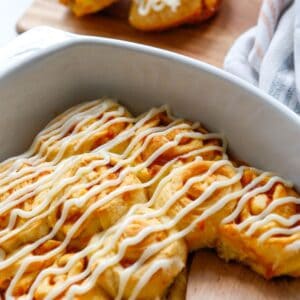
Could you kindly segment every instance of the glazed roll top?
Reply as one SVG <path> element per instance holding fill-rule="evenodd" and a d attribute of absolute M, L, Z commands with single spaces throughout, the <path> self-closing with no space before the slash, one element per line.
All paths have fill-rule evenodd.
<path fill-rule="evenodd" d="M 95 13 L 105 8 L 113 3 L 119 1 L 117 0 L 58 0 L 63 4 L 69 6 L 70 8 L 76 16 L 83 16 L 88 14 Z"/>
<path fill-rule="evenodd" d="M 165 186 L 162 189 L 154 203 L 154 207 L 160 211 L 167 214 L 175 223 L 177 230 L 182 231 L 190 251 L 205 247 L 215 247 L 219 236 L 219 226 L 221 222 L 226 216 L 232 212 L 237 202 L 238 192 L 241 188 L 240 179 L 242 174 L 237 172 L 228 160 L 212 161 L 196 161 L 179 166 L 177 170 L 174 170 Z"/>
<path fill-rule="evenodd" d="M 160 31 L 183 24 L 201 22 L 215 15 L 220 8 L 221 0 L 163 0 L 159 1 L 151 0 L 133 0 L 130 11 L 129 20 L 130 24 L 137 29 L 145 31 Z"/>
<path fill-rule="evenodd" d="M 219 9 L 222 1 L 220 0 L 131 0 L 133 1 L 125 0 L 121 1 L 115 0 L 59 0 L 59 2 L 69 7 L 76 16 L 82 16 L 95 13 L 104 9 L 116 2 L 120 2 L 117 7 L 112 10 L 114 12 L 118 12 L 117 15 L 127 16 L 129 10 L 129 23 L 134 27 L 140 30 L 147 31 L 162 31 L 179 25 L 192 23 L 201 22 L 215 15 Z"/>
<path fill-rule="evenodd" d="M 0 177 L 6 176 L 19 169 L 21 165 L 27 165 L 42 167 L 44 162 L 48 162 L 55 165 L 66 158 L 78 154 L 87 153 L 107 144 L 112 139 L 119 135 L 122 131 L 131 126 L 134 120 L 125 108 L 110 100 L 103 99 L 78 105 L 68 110 L 53 120 L 40 132 L 34 140 L 29 150 L 23 154 L 5 161 L 0 164 Z"/>
<path fill-rule="evenodd" d="M 208 133 L 202 126 L 172 116 L 167 107 L 155 108 L 135 118 L 130 116 L 126 109 L 112 101 L 106 99 L 76 106 L 56 118 L 38 135 L 29 151 L 2 163 L 0 177 L 0 295 L 4 297 L 22 297 L 33 299 L 163 299 L 176 293 L 184 298 L 184 271 L 188 252 L 205 247 L 216 248 L 221 257 L 241 261 L 267 278 L 283 275 L 300 276 L 299 243 L 299 197 L 290 184 L 277 176 L 231 162 L 226 155 L 226 144 L 221 135 Z"/>
<path fill-rule="evenodd" d="M 299 240 L 300 236 L 299 230 L 300 210 L 300 196 L 291 188 L 291 184 L 278 177 L 267 173 L 263 173 L 251 168 L 245 168 L 241 182 L 244 192 L 232 213 L 224 219 L 220 228 L 220 237 L 218 245 L 219 255 L 228 260 L 234 259 L 244 262 L 257 272 L 268 278 L 284 275 L 288 275 L 298 277 L 300 274 L 299 252 L 300 246 Z"/>

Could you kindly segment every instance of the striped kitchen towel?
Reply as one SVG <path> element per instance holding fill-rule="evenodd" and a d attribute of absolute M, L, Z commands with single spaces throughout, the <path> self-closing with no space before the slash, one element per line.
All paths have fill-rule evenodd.
<path fill-rule="evenodd" d="M 264 0 L 260 13 L 257 25 L 245 33 L 238 39 L 230 50 L 225 59 L 224 69 L 246 80 L 259 87 L 286 105 L 300 115 L 300 0 Z"/>

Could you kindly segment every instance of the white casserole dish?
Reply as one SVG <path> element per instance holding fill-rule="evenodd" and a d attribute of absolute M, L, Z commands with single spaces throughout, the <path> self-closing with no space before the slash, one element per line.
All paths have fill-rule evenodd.
<path fill-rule="evenodd" d="M 193 59 L 155 48 L 117 40 L 73 35 L 47 28 L 37 28 L 26 34 L 6 49 L 2 50 L 2 66 L 0 66 L 0 107 L 1 111 L 0 126 L 1 159 L 17 154 L 26 149 L 34 136 L 53 116 L 73 104 L 107 95 L 118 99 L 134 113 L 139 113 L 151 107 L 167 103 L 178 116 L 193 120 L 200 120 L 209 130 L 224 133 L 234 154 L 251 165 L 262 169 L 275 172 L 295 183 L 300 189 L 300 117 L 267 95 L 243 81 L 219 69 Z"/>

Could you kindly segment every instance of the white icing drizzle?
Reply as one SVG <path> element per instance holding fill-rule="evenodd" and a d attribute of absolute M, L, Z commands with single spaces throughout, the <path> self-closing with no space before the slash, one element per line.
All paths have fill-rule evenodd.
<path fill-rule="evenodd" d="M 236 192 L 231 195 L 227 195 L 222 199 L 215 205 L 206 211 L 205 211 L 203 215 L 199 217 L 196 221 L 183 231 L 184 233 L 182 237 L 186 235 L 190 231 L 191 231 L 198 222 L 205 219 L 210 215 L 214 213 L 224 206 L 229 201 L 239 196 L 240 192 Z M 85 289 L 76 285 L 72 286 L 68 292 L 69 297 L 67 298 L 71 299 L 74 294 L 79 293 L 83 293 L 87 291 L 94 283 L 89 283 L 91 285 L 86 284 Z M 246 187 L 242 192 L 248 191 L 252 188 L 262 179 L 267 175 L 265 173 L 263 177 L 262 175 L 258 180 L 254 182 L 249 186 Z M 89 279 L 94 278 L 94 282 L 97 278 L 101 272 L 101 270 L 99 271 L 94 276 L 92 275 Z M 137 243 L 142 240 L 146 236 L 142 236 L 138 241 L 136 240 L 129 244 L 133 245 Z M 123 279 L 125 276 L 128 280 L 129 276 L 127 269 L 126 272 L 122 273 Z M 104 268 L 103 263 L 99 268 L 103 270 L 108 267 L 107 264 Z M 118 295 L 117 299 L 121 299 L 122 291 Z M 126 283 L 121 283 L 119 287 L 124 287 Z M 155 231 L 152 226 L 149 234 Z M 150 251 L 151 253 L 147 258 L 153 255 L 153 251 Z M 97 252 L 97 256 L 100 256 L 102 253 Z M 146 216 L 142 216 L 142 218 L 147 218 L 147 214 Z M 178 235 L 174 240 L 179 239 Z M 244 170 L 240 167 L 240 171 Z M 226 197 L 228 201 L 224 201 Z M 163 229 L 159 228 L 158 231 Z M 147 282 L 143 282 L 144 285 Z M 91 257 L 91 261 L 93 260 Z M 114 261 L 112 264 L 116 262 Z M 175 217 L 178 218 L 178 216 Z M 124 228 L 124 226 L 121 227 Z M 241 172 L 240 175 L 241 177 Z M 123 252 L 124 253 L 125 249 Z"/>
<path fill-rule="evenodd" d="M 225 163 L 229 163 L 226 161 Z M 124 226 L 121 227 L 124 228 Z M 224 162 L 223 163 L 224 163 Z M 72 297 L 71 297 L 72 298 Z M 50 299 L 50 298 L 49 299 Z"/>
<path fill-rule="evenodd" d="M 86 254 L 100 247 L 102 241 L 105 241 L 114 231 L 118 229 L 118 233 L 114 237 L 112 243 L 103 248 L 103 252 L 101 254 L 107 253 L 122 234 L 123 230 L 131 221 L 135 220 L 135 218 L 130 218 L 138 209 L 143 207 L 143 204 L 137 204 L 132 207 L 124 220 L 124 223 L 116 225 L 108 230 L 102 237 L 98 244 L 94 243 L 90 246 L 86 248 L 83 252 L 77 253 L 78 257 L 82 257 L 88 255 Z M 54 298 L 58 295 L 69 285 L 75 282 L 84 278 L 88 273 L 88 267 L 85 272 L 68 280 L 59 288 L 53 290 L 49 295 L 49 299 Z M 76 261 L 72 258 L 64 268 L 56 269 L 54 273 L 59 274 L 63 273 L 69 270 Z M 174 161 L 170 161 L 170 162 L 166 164 L 156 176 L 148 184 L 153 184 L 156 180 L 160 178 L 161 176 L 169 166 L 173 164 Z M 173 176 L 169 175 L 160 181 L 159 185 L 156 190 L 156 191 L 163 187 L 166 182 L 167 177 L 170 178 Z M 149 218 L 161 215 L 158 211 L 156 214 L 148 214 L 141 217 L 141 219 L 145 218 Z M 144 206 L 150 207 L 153 203 L 157 196 L 153 195 L 152 199 Z M 51 270 L 49 268 L 48 270 L 42 271 L 39 276 L 41 275 L 44 276 L 51 274 Z M 196 153 L 190 153 L 182 156 L 182 158 L 192 156 Z M 177 172 L 184 169 L 188 167 L 188 165 L 186 165 L 177 169 Z M 93 260 L 92 259 L 90 263 L 91 265 Z M 206 149 L 200 149 L 203 151 Z"/>
<path fill-rule="evenodd" d="M 258 239 L 259 242 L 263 242 L 269 238 L 275 235 L 291 235 L 295 233 L 299 233 L 300 229 L 300 226 L 295 226 L 297 227 L 289 228 L 273 228 L 267 231 L 261 235 Z"/>
<path fill-rule="evenodd" d="M 125 239 L 119 246 L 119 252 L 114 256 L 107 259 L 93 271 L 91 275 L 87 280 L 87 282 L 84 287 L 75 285 L 72 286 L 67 293 L 70 300 L 75 294 L 82 294 L 89 290 L 95 283 L 98 277 L 105 269 L 121 260 L 128 246 L 136 244 L 140 242 L 151 233 L 170 229 L 175 226 L 178 222 L 192 210 L 203 202 L 219 188 L 223 186 L 229 186 L 238 180 L 242 176 L 239 174 L 232 179 L 213 183 L 205 192 L 205 193 L 189 205 L 180 211 L 180 213 L 166 224 L 158 225 L 154 225 L 147 227 L 136 235 L 137 236 Z M 131 272 L 133 272 L 149 258 L 172 242 L 182 238 L 194 229 L 195 225 L 201 221 L 202 216 L 200 216 L 187 227 L 183 230 L 173 234 L 161 242 L 149 246 L 135 264 L 130 267 Z M 119 293 L 116 299 L 121 299 L 122 289 L 126 284 L 126 282 L 120 283 Z M 102 248 L 89 260 L 92 262 L 97 259 L 98 256 L 102 255 Z M 127 276 L 122 280 L 126 281 Z M 147 282 L 143 282 L 144 285 Z"/>
<path fill-rule="evenodd" d="M 103 158 L 105 159 L 98 161 L 95 160 L 89 164 L 89 165 L 78 170 L 78 172 L 73 176 L 71 178 L 63 179 L 47 194 L 45 201 L 41 203 L 41 205 L 34 209 L 28 212 L 23 212 L 20 210 L 22 214 L 19 214 L 24 218 L 30 219 L 29 221 L 24 223 L 22 226 L 12 230 L 2 238 L 0 238 L 0 243 L 2 243 L 16 235 L 21 233 L 22 231 L 27 229 L 29 225 L 30 225 L 37 221 L 47 217 L 58 207 L 66 201 L 71 194 L 82 188 L 93 185 L 95 181 L 85 185 L 79 184 L 70 189 L 67 193 L 56 202 L 52 201 L 53 197 L 61 190 L 67 185 L 77 181 L 81 176 L 85 173 L 91 172 L 95 167 L 103 166 L 109 163 L 109 157 Z M 39 212 L 44 210 L 49 204 L 50 206 L 43 214 L 37 215 Z M 8 227 L 13 227 L 12 225 Z M 13 215 L 13 211 L 11 215 Z"/>
<path fill-rule="evenodd" d="M 75 110 L 58 120 L 58 124 L 54 123 L 50 123 L 50 126 L 45 128 L 35 139 L 30 149 L 22 155 L 8 160 L 2 164 L 12 161 L 12 166 L 0 174 L 0 178 L 5 177 L 9 179 L 11 174 L 9 173 L 18 169 L 21 164 L 25 163 L 41 168 L 45 159 L 42 154 L 47 155 L 47 150 L 54 142 L 60 150 L 51 162 L 48 162 L 52 165 L 58 163 L 64 154 L 67 146 L 71 143 L 73 143 L 84 136 L 89 136 L 96 125 L 102 125 L 103 127 L 97 130 L 102 130 L 115 123 L 113 122 L 110 123 L 106 122 L 107 118 L 114 116 L 120 123 L 133 121 L 133 119 L 127 118 L 117 118 L 124 109 L 119 108 L 113 112 L 104 112 L 112 108 L 115 103 L 109 100 L 103 102 L 98 100 L 90 104 L 84 104 Z M 76 127 L 81 128 L 84 124 L 93 120 L 101 114 L 104 114 L 102 118 L 95 122 L 80 133 L 66 135 L 75 125 L 74 131 L 76 132 Z M 28 167 L 24 167 L 23 172 L 27 171 Z M 97 105 L 90 108 L 91 104 L 97 104 Z M 70 118 L 66 122 L 65 120 L 66 116 Z M 45 138 L 47 140 L 42 143 Z M 78 115 L 75 113 L 79 111 Z"/>
<path fill-rule="evenodd" d="M 67 216 L 68 207 L 66 205 L 72 202 L 79 206 L 81 206 L 91 197 L 103 190 L 103 187 L 113 186 L 117 184 L 120 184 L 125 176 L 126 175 L 133 170 L 137 172 L 139 170 L 151 164 L 158 157 L 168 149 L 169 149 L 175 145 L 177 145 L 180 140 L 179 138 L 177 142 L 169 142 L 155 152 L 143 163 L 137 166 L 133 167 L 129 167 L 121 172 L 120 176 L 117 180 L 113 180 L 110 182 L 105 182 L 101 187 L 101 185 L 96 188 L 90 190 L 87 194 L 80 198 L 72 200 L 70 200 L 66 203 L 62 213 L 62 216 Z M 137 184 L 130 186 L 126 186 L 116 191 L 116 195 L 114 195 L 114 191 L 99 201 L 90 206 L 84 214 L 74 225 L 70 230 L 67 236 L 65 241 L 68 240 L 67 245 L 71 239 L 72 235 L 76 232 L 77 228 L 82 224 L 85 218 L 82 218 L 86 215 L 88 216 L 89 214 L 102 205 L 106 203 L 114 197 L 118 195 L 122 194 L 127 191 L 143 188 L 148 186 L 152 184 L 153 180 L 143 184 Z M 147 138 L 145 144 L 136 153 L 140 153 L 142 149 L 146 147 L 147 143 Z M 52 238 L 55 234 L 55 226 L 52 234 L 45 240 Z M 43 238 L 40 242 L 35 245 L 39 245 L 44 242 Z M 180 138 L 185 137 L 185 134 L 179 134 Z M 132 160 L 137 155 L 133 155 L 129 158 Z M 57 253 L 57 247 L 54 252 Z M 2 268 L 0 262 L 0 269 Z M 112 172 L 113 168 L 109 171 Z M 32 251 L 30 248 L 28 251 Z M 24 250 L 22 255 L 24 255 Z"/>
<path fill-rule="evenodd" d="M 23 155 L 9 159 L 0 164 L 4 171 L 0 172 L 0 196 L 12 190 L 15 190 L 0 202 L 0 215 L 9 212 L 8 225 L 0 231 L 0 244 L 3 245 L 24 231 L 37 221 L 46 220 L 58 207 L 62 206 L 61 214 L 49 232 L 30 244 L 26 244 L 9 255 L 0 248 L 0 271 L 20 260 L 20 264 L 5 293 L 7 299 L 13 298 L 14 288 L 32 263 L 54 258 L 58 255 L 63 254 L 78 230 L 94 211 L 124 193 L 156 186 L 152 196 L 147 203 L 138 203 L 129 208 L 128 212 L 117 223 L 93 238 L 93 242 L 73 255 L 64 267 L 51 266 L 41 271 L 35 279 L 26 295 L 27 299 L 32 299 L 36 290 L 46 276 L 63 274 L 69 271 L 79 259 L 89 256 L 88 264 L 83 272 L 69 277 L 49 292 L 46 299 L 54 299 L 65 291 L 65 299 L 73 299 L 75 295 L 85 293 L 94 286 L 100 274 L 121 261 L 128 247 L 139 243 L 152 233 L 173 230 L 182 219 L 207 200 L 219 189 L 228 188 L 240 182 L 246 167 L 234 168 L 225 153 L 226 141 L 222 136 L 217 134 L 194 132 L 200 124 L 190 125 L 172 117 L 167 107 L 153 109 L 138 118 L 127 117 L 124 107 L 116 107 L 114 102 L 107 100 L 103 102 L 96 101 L 77 106 L 69 110 L 50 123 L 36 138 L 30 149 Z M 128 280 L 148 259 L 175 241 L 186 237 L 197 225 L 225 207 L 231 201 L 239 199 L 235 209 L 223 220 L 223 224 L 234 222 L 250 199 L 262 193 L 266 193 L 277 183 L 289 184 L 280 178 L 269 173 L 261 173 L 245 187 L 230 192 L 219 199 L 191 222 L 186 228 L 172 232 L 163 240 L 149 246 L 134 264 L 119 273 L 120 281 L 117 299 L 121 300 Z M 250 217 L 235 226 L 240 230 L 246 230 L 246 235 L 251 236 L 262 226 L 275 221 L 279 225 L 266 231 L 257 238 L 260 243 L 276 235 L 293 235 L 299 232 L 300 226 L 295 226 L 300 220 L 300 215 L 293 215 L 288 219 L 271 212 L 279 206 L 290 203 L 300 204 L 300 199 L 295 197 L 285 197 L 272 202 L 260 214 Z M 149 181 L 120 186 L 130 173 L 138 174 L 142 170 L 149 167 L 160 157 L 169 150 L 180 145 L 185 138 L 202 141 L 214 139 L 222 140 L 222 146 L 206 145 L 199 149 L 194 149 L 173 158 L 163 165 Z M 161 206 L 156 206 L 160 194 L 166 184 L 186 169 L 202 160 L 202 154 L 213 151 L 222 153 L 222 159 L 211 163 L 210 167 L 203 174 L 192 177 Z M 193 184 L 204 181 L 226 165 L 236 171 L 232 177 L 212 182 L 201 195 L 183 208 L 171 219 L 165 216 L 170 207 L 186 194 Z M 31 255 L 32 252 L 45 242 L 55 237 L 65 222 L 72 206 L 84 207 L 91 198 L 112 187 L 112 191 L 89 205 L 68 231 L 60 245 L 43 255 Z M 111 139 L 90 152 L 87 157 L 92 157 L 88 164 L 81 166 L 80 162 L 84 155 L 65 154 L 70 144 L 74 145 L 73 150 L 75 154 L 90 137 L 116 124 L 128 124 Z M 156 271 L 176 265 L 180 269 L 184 265 L 178 258 L 156 259 L 140 278 L 133 290 L 130 299 L 136 299 L 140 292 Z M 162 223 L 145 227 L 135 236 L 124 239 L 118 245 L 118 250 L 112 256 L 111 252 L 119 241 L 125 228 L 135 221 L 152 219 L 157 217 Z M 176 130 L 180 131 L 175 136 L 153 152 L 143 162 L 137 162 L 139 156 L 147 150 L 151 141 L 157 137 L 166 136 Z M 180 1 L 139 1 L 142 13 L 148 14 L 151 9 L 158 11 L 169 5 L 175 11 Z M 147 127 L 147 122 L 160 113 L 166 113 L 172 123 L 165 126 Z M 18 206 L 45 191 L 47 196 L 30 210 L 23 209 Z M 106 170 L 91 182 L 79 181 L 96 168 L 110 165 Z M 122 153 L 110 152 L 114 147 L 126 141 L 129 142 Z M 300 249 L 300 241 L 296 240 L 285 248 L 295 251 Z M 46 161 L 53 145 L 60 149 L 50 161 Z M 73 194 L 83 189 L 87 192 L 79 197 L 72 198 Z M 74 165 L 76 169 L 72 176 L 65 176 Z M 119 172 L 117 178 L 109 179 L 109 175 Z M 22 225 L 16 227 L 18 217 L 23 220 Z M 181 166 L 180 161 L 188 158 L 192 159 Z M 25 186 L 18 188 L 23 182 Z M 100 258 L 102 263 L 97 264 Z"/>
<path fill-rule="evenodd" d="M 162 214 L 162 211 L 158 211 L 153 214 L 149 214 L 140 216 L 141 217 L 135 217 L 137 216 L 133 215 L 134 218 L 129 218 L 127 214 L 126 218 L 123 224 L 119 225 L 114 228 L 111 228 L 110 232 L 111 231 L 115 230 L 113 229 L 118 229 L 117 233 L 114 237 L 114 241 L 108 245 L 104 246 L 104 248 L 99 251 L 98 251 L 96 256 L 90 260 L 90 266 L 96 259 L 97 261 L 97 257 L 106 253 L 111 249 L 117 240 L 121 235 L 123 231 L 123 227 L 124 229 L 131 221 L 139 219 L 145 219 L 153 217 L 156 217 Z M 223 161 L 213 166 L 215 167 L 211 169 L 211 173 L 213 173 L 213 170 L 225 164 L 226 164 L 230 163 L 227 161 Z M 151 202 L 151 200 L 149 201 L 147 206 L 149 206 L 149 204 L 153 203 L 153 200 L 155 200 L 155 196 L 154 194 Z M 201 177 L 197 178 L 197 179 L 204 178 L 208 178 L 206 177 L 210 174 L 206 174 Z M 173 202 L 180 196 L 176 195 L 177 197 L 171 202 L 175 203 Z M 190 181 L 189 182 L 189 187 L 192 183 L 192 181 Z M 200 181 L 195 179 L 193 181 L 194 182 Z M 138 240 L 140 241 L 145 237 L 143 237 Z M 152 232 L 150 227 L 150 231 L 149 235 Z M 183 168 L 187 168 L 186 164 Z M 133 213 L 133 209 L 132 207 L 131 213 Z M 105 242 L 105 235 L 103 238 Z M 122 257 L 121 257 L 117 260 L 119 261 Z M 146 232 L 146 236 L 147 234 L 149 232 Z M 166 204 L 169 205 L 169 202 Z M 165 206 L 164 209 L 166 210 Z M 67 282 L 64 283 L 67 284 Z M 69 268 L 71 267 L 70 265 Z"/>
<path fill-rule="evenodd" d="M 176 12 L 178 8 L 181 4 L 181 0 L 135 0 L 136 3 L 138 7 L 138 13 L 143 16 L 147 15 L 152 11 L 158 12 L 161 11 L 167 7 L 171 9 L 172 12 Z"/>
<path fill-rule="evenodd" d="M 38 192 L 40 192 L 40 189 L 36 187 L 43 185 L 45 180 L 49 180 L 55 176 L 51 175 L 35 183 L 26 186 L 18 191 L 14 193 L 5 200 L 4 203 L 8 203 L 8 206 L 4 206 L 0 207 L 0 212 L 3 213 L 8 209 L 12 208 L 13 206 L 18 205 L 23 202 L 29 198 L 34 196 Z M 13 187 L 12 184 L 15 185 L 19 184 L 39 175 L 39 173 L 52 170 L 48 163 L 46 163 L 46 166 L 43 170 L 43 164 L 38 167 L 38 169 L 32 169 L 36 171 L 32 175 L 24 176 L 19 180 L 14 181 L 8 186 L 0 192 L 5 192 Z M 119 108 L 117 112 L 109 112 L 106 117 L 101 119 L 103 125 L 100 129 L 106 128 L 114 123 L 126 121 L 126 117 L 125 120 L 121 117 L 118 118 L 109 122 L 106 122 L 107 118 L 112 117 L 112 116 L 116 117 L 120 115 L 120 111 L 125 111 Z M 62 158 L 62 154 L 65 150 L 66 147 L 70 141 L 71 137 L 69 137 L 67 141 L 64 143 L 65 147 L 60 148 L 63 149 L 56 158 L 56 163 Z M 16 216 L 11 215 L 11 219 L 9 229 L 11 229 L 14 224 L 14 220 L 13 220 Z M 104 108 L 110 108 L 112 104 L 111 103 L 109 107 L 104 101 Z M 89 119 L 90 121 L 91 116 L 86 120 L 82 120 L 86 123 Z M 90 131 L 84 131 L 85 134 L 90 134 Z M 23 172 L 28 171 L 28 168 L 24 168 Z M 19 164 L 19 160 L 17 158 L 15 163 Z M 8 175 L 6 180 L 9 180 L 10 176 Z M 35 149 L 30 152 L 35 153 Z M 93 129 L 92 126 L 88 130 Z M 38 144 L 36 141 L 34 144 Z M 74 140 L 74 137 L 71 138 Z M 20 159 L 23 160 L 23 157 Z M 63 132 L 65 133 L 65 129 Z M 17 211 L 20 212 L 20 210 Z"/>
<path fill-rule="evenodd" d="M 82 251 L 81 251 L 74 255 L 67 264 L 64 268 L 49 268 L 41 272 L 36 279 L 34 284 L 33 284 L 31 289 L 34 290 L 39 284 L 43 277 L 47 276 L 53 272 L 57 274 L 61 274 L 68 271 L 73 265 L 76 261 L 78 259 L 88 255 L 88 253 L 89 253 L 95 250 L 101 245 L 101 241 L 110 235 L 108 234 L 114 227 L 113 228 L 109 230 L 103 235 L 102 240 L 99 240 L 99 243 L 95 243 L 87 247 Z M 156 182 L 161 176 L 170 166 L 174 161 L 171 161 L 162 168 L 155 176 L 151 181 L 146 184 L 150 185 Z M 61 286 L 61 290 L 64 290 L 67 285 L 68 287 L 69 281 L 66 281 L 62 287 Z M 57 295 L 61 292 L 58 288 Z M 110 247 L 108 250 L 107 248 L 105 253 L 111 249 Z M 51 293 L 50 292 L 49 298 L 50 297 Z M 52 292 L 55 293 L 55 290 Z M 145 184 L 142 186 L 146 186 Z M 109 245 L 113 245 L 113 242 L 112 244 Z"/>
<path fill-rule="evenodd" d="M 243 230 L 244 229 L 251 224 L 252 224 L 249 228 L 246 233 L 249 233 L 249 235 L 253 234 L 257 228 L 256 229 L 256 225 L 259 220 L 263 220 L 265 218 L 275 209 L 279 206 L 284 205 L 290 203 L 294 203 L 298 205 L 300 205 L 300 199 L 295 197 L 285 197 L 280 199 L 276 199 L 276 201 L 274 201 L 264 210 L 258 215 L 255 216 L 251 216 L 239 224 L 237 226 L 239 230 Z"/>
<path fill-rule="evenodd" d="M 238 216 L 249 200 L 255 196 L 261 193 L 264 193 L 270 190 L 275 183 L 282 183 L 287 185 L 288 183 L 281 178 L 277 176 L 274 176 L 264 185 L 253 190 L 243 196 L 239 201 L 237 206 L 233 212 L 223 220 L 223 224 L 230 223 L 228 222 L 233 222 Z"/>
<path fill-rule="evenodd" d="M 287 227 L 293 226 L 296 222 L 300 221 L 300 215 L 298 214 L 295 215 L 289 218 L 288 219 L 279 215 L 275 214 L 270 214 L 262 220 L 256 222 L 252 224 L 248 230 L 246 232 L 247 235 L 253 235 L 259 228 L 264 226 L 270 222 L 274 221 L 278 223 Z M 264 239 L 261 237 L 262 240 L 266 240 Z"/>
<path fill-rule="evenodd" d="M 103 101 L 96 100 L 96 101 L 85 103 L 71 109 L 67 111 L 56 119 L 49 123 L 49 125 L 37 135 L 30 149 L 23 154 L 19 156 L 13 157 L 6 160 L 0 164 L 0 167 L 12 162 L 12 165 L 7 169 L 4 172 L 0 173 L 0 178 L 5 178 L 8 174 L 10 178 L 11 173 L 15 171 L 25 162 L 32 162 L 32 165 L 36 165 L 42 161 L 36 157 L 30 157 L 35 154 L 42 139 L 49 139 L 59 132 L 61 137 L 71 128 L 74 123 L 72 123 L 73 121 L 78 122 L 80 116 L 87 121 L 92 118 L 87 118 L 90 112 L 89 108 L 98 108 L 98 114 L 103 108 L 108 108 L 112 106 L 108 104 L 114 102 L 110 101 Z"/>
<path fill-rule="evenodd" d="M 154 261 L 154 262 L 143 275 L 140 279 L 138 283 L 133 290 L 129 300 L 133 300 L 137 297 L 144 286 L 158 270 L 163 269 L 165 269 L 175 264 L 176 265 L 180 268 L 182 269 L 184 266 L 182 262 L 183 261 L 181 261 L 175 257 L 176 258 L 166 259 L 161 259 Z"/>
<path fill-rule="evenodd" d="M 285 249 L 288 251 L 291 251 L 295 252 L 299 251 L 300 247 L 300 240 L 298 239 L 293 242 L 287 245 Z"/>
<path fill-rule="evenodd" d="M 155 155 L 148 158 L 148 162 L 145 163 L 147 164 L 151 164 L 152 160 L 153 161 L 159 156 L 166 150 L 176 145 L 180 142 L 181 138 L 185 138 L 184 137 L 189 134 L 185 134 L 178 135 L 178 138 L 176 135 L 176 141 L 167 143 L 164 147 L 160 148 Z M 36 247 L 42 243 L 46 240 L 50 238 L 51 234 L 38 241 L 40 243 L 36 243 L 35 246 Z M 139 153 L 140 153 L 146 148 L 147 144 L 147 139 L 150 141 L 149 136 L 145 139 L 146 141 L 138 152 Z M 199 134 L 197 136 L 198 138 L 212 138 L 217 136 L 209 136 L 205 137 L 205 135 Z M 220 147 L 215 146 L 211 146 L 209 150 L 208 151 L 216 149 L 216 150 L 220 150 Z M 176 127 L 182 129 L 187 128 L 185 124 L 180 125 Z M 28 251 L 33 250 L 29 247 L 24 247 L 22 250 L 24 256 L 24 252 L 25 248 Z M 170 132 L 175 129 L 173 125 L 172 130 L 168 128 L 168 132 Z M 11 263 L 12 259 L 10 256 L 10 260 L 9 263 Z M 130 157 L 133 158 L 131 157 L 136 157 L 136 155 L 134 155 Z M 162 134 L 166 134 L 165 130 Z M 145 164 L 140 167 L 140 168 L 145 166 Z M 59 228 L 59 224 L 56 224 Z M 1 266 L 5 266 L 7 264 L 5 264 Z M 61 214 L 64 215 L 64 214 L 65 213 Z M 9 288 L 8 291 L 9 293 Z"/>
<path fill-rule="evenodd" d="M 34 193 L 28 193 L 28 189 L 32 187 L 31 185 L 25 188 L 25 197 L 19 199 L 15 202 L 11 201 L 14 199 L 7 198 L 7 202 L 9 202 L 9 207 L 2 206 L 2 213 L 15 205 L 17 205 L 24 201 L 33 196 L 43 188 L 47 188 L 49 187 L 44 185 L 45 181 L 50 182 L 48 177 L 41 182 L 37 182 L 33 187 Z M 16 219 L 17 213 L 21 212 L 21 210 L 17 210 L 12 212 L 10 219 L 9 225 L 4 232 L 6 232 L 13 228 Z M 134 139 L 127 149 L 122 157 L 126 156 L 132 148 L 131 145 L 135 145 L 140 139 L 144 137 L 143 132 Z M 62 171 L 66 167 L 68 167 L 67 162 L 69 161 L 71 165 L 75 163 L 74 159 L 70 158 L 72 159 L 67 160 L 65 165 L 63 165 L 63 169 L 61 170 L 57 170 L 55 174 L 50 176 L 50 179 L 54 178 L 58 179 L 56 175 L 64 172 Z M 131 161 L 146 148 L 147 144 L 150 140 L 150 137 L 148 139 L 141 149 L 136 154 L 131 156 L 129 162 Z M 126 163 L 124 160 L 121 164 L 119 164 L 114 168 L 109 171 L 110 174 L 116 171 Z M 141 126 L 143 122 L 147 121 L 149 118 L 148 114 L 144 119 L 137 122 L 137 126 Z M 187 128 L 186 124 L 183 124 L 176 127 L 173 126 L 172 130 L 182 128 L 182 129 Z M 157 136 L 172 131 L 168 130 L 155 135 Z M 28 213 L 29 217 L 33 217 L 32 212 Z M 153 112 L 155 113 L 154 109 L 149 116 L 153 116 Z M 100 148 L 96 151 L 103 153 Z M 152 132 L 156 132 L 156 128 L 153 128 Z M 147 133 L 149 134 L 152 130 L 150 128 Z M 19 195 L 15 193 L 13 196 L 15 197 Z M 118 138 L 115 139 L 117 140 L 116 144 L 119 143 Z M 163 110 L 158 110 L 157 113 L 159 113 Z M 22 215 L 26 218 L 26 213 Z M 37 186 L 42 186 L 41 188 L 37 188 Z M 93 184 L 97 184 L 94 181 Z M 102 179 L 103 175 L 100 179 Z M 161 130 L 161 128 L 158 129 Z"/>
<path fill-rule="evenodd" d="M 27 266 L 34 261 L 38 261 L 41 259 L 47 259 L 56 255 L 68 245 L 71 239 L 74 234 L 82 224 L 87 217 L 95 210 L 101 206 L 108 202 L 115 197 L 124 193 L 128 191 L 131 191 L 143 188 L 149 186 L 155 182 L 160 176 L 156 176 L 146 183 L 142 184 L 135 184 L 122 187 L 112 192 L 106 196 L 96 202 L 89 207 L 85 212 L 70 229 L 65 239 L 61 245 L 53 250 L 42 256 L 32 257 L 25 258 L 22 263 L 21 267 L 17 272 L 14 279 L 11 283 L 10 287 L 12 288 L 16 283 L 26 269 Z M 62 212 L 62 216 L 56 224 L 53 229 L 51 235 L 55 236 L 55 230 L 57 230 L 60 226 L 60 223 L 63 223 L 62 219 L 66 217 L 70 206 L 71 200 L 69 200 L 65 205 Z M 112 184 L 112 186 L 121 183 L 124 177 L 124 173 L 119 175 L 121 176 Z M 29 296 L 33 296 L 33 291 L 31 295 L 31 291 L 35 286 L 33 284 L 29 292 Z M 88 199 L 87 194 L 83 198 Z M 12 292 L 8 288 L 7 293 Z M 99 186 L 98 189 L 103 188 Z M 0 270 L 1 268 L 1 262 L 0 264 Z M 41 271 L 40 275 L 43 273 Z M 75 199 L 74 202 L 78 199 Z"/>

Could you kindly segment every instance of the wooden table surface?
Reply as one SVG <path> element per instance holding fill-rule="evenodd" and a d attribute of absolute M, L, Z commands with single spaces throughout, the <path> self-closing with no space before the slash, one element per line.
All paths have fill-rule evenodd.
<path fill-rule="evenodd" d="M 266 280 L 248 268 L 238 263 L 227 263 L 218 258 L 216 254 L 208 250 L 204 250 L 196 253 L 193 259 L 189 276 L 187 294 L 186 299 L 191 300 L 278 300 L 295 300 L 300 299 L 300 279 L 284 278 L 270 280 Z"/>
<path fill-rule="evenodd" d="M 224 0 L 221 10 L 218 15 L 206 23 L 193 26 L 186 26 L 178 28 L 162 33 L 142 33 L 132 28 L 127 22 L 126 3 L 117 4 L 107 12 L 81 18 L 77 18 L 72 15 L 67 8 L 59 4 L 57 0 L 35 0 L 31 7 L 19 21 L 17 27 L 20 32 L 24 31 L 39 25 L 48 25 L 68 31 L 83 34 L 110 37 L 152 45 L 190 56 L 204 61 L 219 67 L 223 64 L 224 57 L 230 47 L 236 38 L 243 32 L 256 23 L 260 5 L 262 0 L 241 1 L 237 0 Z"/>

